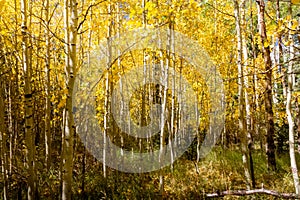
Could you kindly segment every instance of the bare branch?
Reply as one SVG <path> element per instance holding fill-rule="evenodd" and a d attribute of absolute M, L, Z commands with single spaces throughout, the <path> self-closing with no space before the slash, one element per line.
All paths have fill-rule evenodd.
<path fill-rule="evenodd" d="M 300 195 L 298 195 L 294 193 L 281 193 L 273 190 L 269 190 L 262 188 L 261 189 L 247 190 L 232 190 L 224 191 L 216 193 L 206 194 L 207 199 L 208 198 L 212 198 L 221 197 L 232 195 L 237 196 L 244 196 L 256 194 L 264 194 L 282 198 L 287 199 L 299 199 L 300 197 Z"/>
<path fill-rule="evenodd" d="M 104 2 L 107 0 L 103 0 L 99 2 L 94 4 L 89 5 L 89 6 L 84 15 L 84 19 L 80 22 L 77 28 L 77 31 L 79 31 L 79 30 L 84 23 L 87 19 L 87 15 L 88 15 L 90 9 L 95 6 L 99 5 L 99 4 Z"/>
<path fill-rule="evenodd" d="M 205 3 L 208 5 L 222 14 L 235 18 L 235 16 L 231 14 L 224 12 L 218 9 L 209 3 Z"/>
<path fill-rule="evenodd" d="M 65 44 L 67 44 L 64 39 L 63 39 L 56 35 L 57 34 L 53 32 L 50 28 L 47 23 L 42 17 L 38 16 L 33 13 L 32 12 L 32 16 L 33 16 L 39 19 L 39 21 L 40 19 L 42 23 L 47 30 L 49 30 L 49 31 L 52 35 L 54 37 L 57 39 L 61 42 Z"/>

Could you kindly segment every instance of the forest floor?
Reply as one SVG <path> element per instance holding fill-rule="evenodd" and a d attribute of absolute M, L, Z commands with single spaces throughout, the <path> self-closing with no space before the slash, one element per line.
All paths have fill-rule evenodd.
<path fill-rule="evenodd" d="M 149 199 L 206 199 L 207 194 L 223 192 L 221 191 L 243 190 L 247 189 L 245 180 L 241 153 L 237 147 L 228 149 L 224 149 L 220 147 L 216 147 L 204 158 L 198 162 L 198 171 L 195 162 L 196 155 L 195 150 L 190 149 L 181 157 L 175 161 L 173 170 L 172 172 L 170 166 L 164 168 L 161 173 L 164 175 L 164 192 L 161 197 L 159 190 L 159 171 L 149 172 L 151 173 L 136 174 L 124 173 L 108 168 L 106 178 L 103 177 L 102 168 L 102 163 L 97 161 L 92 155 L 86 154 L 86 163 L 84 168 L 80 159 L 75 159 L 74 164 L 72 193 L 74 200 L 113 199 L 128 199 L 132 200 Z M 266 158 L 265 153 L 260 150 L 254 150 L 253 155 L 254 169 L 256 185 L 255 189 L 259 189 L 263 188 L 283 193 L 294 193 L 294 188 L 290 165 L 290 160 L 288 151 L 278 154 L 276 158 L 277 170 L 273 172 L 268 171 L 266 163 Z M 61 185 L 59 175 L 59 164 L 48 170 L 44 170 L 38 174 L 39 180 L 39 193 L 40 199 L 60 199 L 61 189 Z M 26 196 L 26 180 L 12 176 L 11 199 L 19 199 Z M 280 199 L 272 196 L 261 194 L 256 194 L 243 197 L 233 196 L 227 196 L 222 199 Z M 300 155 L 296 153 L 296 160 L 300 168 Z M 0 179 L 0 195 L 3 186 Z M 76 156 L 80 158 L 80 153 Z"/>
<path fill-rule="evenodd" d="M 198 170 L 196 170 L 196 164 L 193 160 L 191 154 L 187 153 L 175 162 L 173 172 L 167 166 L 163 171 L 165 181 L 163 199 L 204 199 L 206 194 L 221 191 L 246 189 L 246 185 L 245 180 L 241 154 L 239 150 L 229 149 L 224 149 L 217 147 L 207 156 L 198 163 Z M 82 195 L 87 199 L 97 199 L 101 198 L 110 199 L 162 199 L 159 195 L 159 172 L 155 172 L 140 174 L 129 174 L 118 172 L 113 170 L 109 170 L 106 180 L 104 182 L 102 176 L 96 174 L 101 174 L 101 166 L 99 163 L 99 167 L 87 170 L 85 178 L 85 191 L 79 190 L 73 192 L 77 194 L 74 199 L 82 199 Z M 281 192 L 290 193 L 294 192 L 293 180 L 291 174 L 289 156 L 288 152 L 282 153 L 277 158 L 277 171 L 273 172 L 269 172 L 267 168 L 265 154 L 260 151 L 254 151 L 253 156 L 254 168 L 256 184 L 256 188 L 264 188 Z M 264 195 L 253 195 L 245 197 L 228 196 L 223 199 L 276 199 L 275 197 Z M 297 156 L 298 167 L 300 163 L 300 157 Z M 79 184 L 80 180 L 75 181 Z M 81 188 L 79 186 L 73 188 Z"/>

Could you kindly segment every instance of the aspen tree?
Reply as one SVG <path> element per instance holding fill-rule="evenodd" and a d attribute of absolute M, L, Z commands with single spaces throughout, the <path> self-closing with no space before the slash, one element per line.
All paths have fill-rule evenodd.
<path fill-rule="evenodd" d="M 260 0 L 256 1 L 258 6 L 259 32 L 260 34 L 262 51 L 264 59 L 265 71 L 265 96 L 264 94 L 265 99 L 264 100 L 266 116 L 266 121 L 267 149 L 266 149 L 268 169 L 271 170 L 276 170 L 275 150 L 274 137 L 274 116 L 273 112 L 272 91 L 272 66 L 270 54 L 270 45 L 268 41 L 266 29 L 265 18 L 265 1 L 263 0 Z"/>
<path fill-rule="evenodd" d="M 65 80 L 67 91 L 66 104 L 63 113 L 64 119 L 62 144 L 63 142 L 62 153 L 62 200 L 70 200 L 72 196 L 72 183 L 73 161 L 73 151 L 74 133 L 75 129 L 74 124 L 74 120 L 72 112 L 72 103 L 73 97 L 72 97 L 76 73 L 77 59 L 77 53 L 76 49 L 77 43 L 77 30 L 78 24 L 77 1 L 75 0 L 64 0 L 64 12 L 65 46 L 65 50 L 66 54 L 65 59 L 65 70 L 66 82 Z M 68 16 L 70 11 L 70 17 Z"/>
<path fill-rule="evenodd" d="M 250 95 L 248 92 L 250 77 L 248 76 L 250 69 L 249 70 L 248 56 L 247 39 L 246 41 L 247 36 L 247 32 L 246 13 L 246 0 L 242 0 L 241 3 L 241 26 L 243 31 L 242 32 L 242 39 L 243 59 L 243 77 L 242 77 L 244 84 L 245 105 L 246 117 L 246 134 L 247 140 L 246 144 L 248 148 L 249 166 L 249 167 L 251 178 L 252 187 L 255 188 L 255 182 L 254 171 L 253 160 L 252 156 L 253 146 L 251 124 L 252 123 L 251 116 Z"/>
<path fill-rule="evenodd" d="M 1 157 L 0 160 L 2 176 L 3 184 L 3 199 L 6 200 L 8 199 L 8 169 L 7 150 L 7 134 L 5 130 L 5 108 L 4 104 L 5 100 L 5 94 L 3 73 L 4 72 L 0 71 L 0 153 Z M 3 53 L 2 48 L 3 47 L 2 43 L 2 39 L 0 36 L 0 54 L 2 57 Z M 0 64 L 2 67 L 5 63 L 4 58 L 0 59 Z"/>
<path fill-rule="evenodd" d="M 51 112 L 50 91 L 50 67 L 51 63 L 50 48 L 50 33 L 49 28 L 50 22 L 49 9 L 50 11 L 49 1 L 51 0 L 46 0 L 45 11 L 45 19 L 47 24 L 45 25 L 47 26 L 45 31 L 46 43 L 46 47 L 45 68 L 45 101 L 45 151 L 45 156 L 46 166 L 48 170 L 50 168 L 51 160 L 51 128 L 50 123 L 51 119 L 50 118 Z"/>
<path fill-rule="evenodd" d="M 292 109 L 292 104 L 291 99 L 292 101 L 293 85 L 293 72 L 294 62 L 293 60 L 295 56 L 294 43 L 294 41 L 292 41 L 289 48 L 290 60 L 288 64 L 288 69 L 287 73 L 288 79 L 287 93 L 286 106 L 286 111 L 289 128 L 289 146 L 290 162 L 294 184 L 295 189 L 295 193 L 298 194 L 300 193 L 300 189 L 298 171 L 295 155 L 295 143 L 294 126 L 294 122 L 291 109 Z M 292 15 L 292 6 L 290 2 L 289 9 L 289 15 L 293 16 Z M 289 40 L 293 40 L 293 36 L 290 30 L 289 32 Z M 291 29 L 291 27 L 293 22 L 288 23 Z"/>
<path fill-rule="evenodd" d="M 30 30 L 28 26 L 28 7 L 27 9 L 28 4 L 27 0 L 21 0 L 22 26 L 21 24 L 22 40 L 22 48 L 23 52 L 22 57 L 22 64 L 24 73 L 25 89 L 24 88 L 25 96 L 25 137 L 27 150 L 26 153 L 26 163 L 28 171 L 28 184 L 27 197 L 29 200 L 33 200 L 37 198 L 37 185 L 35 167 L 35 143 L 34 145 L 35 138 L 33 132 L 33 119 L 32 102 L 31 79 L 32 67 L 30 51 L 29 40 L 29 32 Z"/>
<path fill-rule="evenodd" d="M 242 48 L 243 41 L 241 29 L 240 8 L 239 4 L 237 0 L 234 0 L 234 11 L 236 23 L 237 41 L 237 56 L 238 76 L 238 80 L 239 88 L 238 86 L 239 100 L 239 127 L 241 143 L 242 156 L 242 160 L 246 179 L 247 189 L 250 189 L 250 181 L 251 181 L 249 169 L 248 151 L 247 146 L 247 141 L 246 136 L 247 132 L 246 130 L 245 107 L 244 87 L 243 66 L 243 46 Z"/>

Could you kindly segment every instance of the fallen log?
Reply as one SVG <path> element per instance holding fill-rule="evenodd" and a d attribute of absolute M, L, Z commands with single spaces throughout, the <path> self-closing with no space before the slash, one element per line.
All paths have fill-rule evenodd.
<path fill-rule="evenodd" d="M 222 197 L 230 195 L 239 196 L 243 196 L 257 194 L 265 194 L 269 195 L 286 199 L 300 199 L 300 195 L 298 195 L 294 193 L 281 193 L 276 191 L 264 189 L 265 188 L 260 188 L 262 189 L 244 190 L 231 190 L 218 192 L 214 193 L 206 194 L 207 199 L 208 198 L 211 198 Z"/>

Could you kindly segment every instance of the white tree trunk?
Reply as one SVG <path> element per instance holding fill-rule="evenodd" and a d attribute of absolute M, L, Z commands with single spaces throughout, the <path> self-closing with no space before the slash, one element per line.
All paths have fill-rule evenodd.
<path fill-rule="evenodd" d="M 34 200 L 37 196 L 37 186 L 35 170 L 35 149 L 33 129 L 33 121 L 32 102 L 31 79 L 31 67 L 29 47 L 29 41 L 28 43 L 29 35 L 28 19 L 28 15 L 27 8 L 28 4 L 27 0 L 21 0 L 22 25 L 21 25 L 23 53 L 22 58 L 22 64 L 24 73 L 25 85 L 25 90 L 24 88 L 25 96 L 25 137 L 27 150 L 26 152 L 27 166 L 29 178 L 28 179 L 28 185 L 27 198 L 30 200 Z"/>
<path fill-rule="evenodd" d="M 265 115 L 266 121 L 266 132 L 267 130 L 266 136 L 267 142 L 266 148 L 268 170 L 276 170 L 275 146 L 274 141 L 274 120 L 272 92 L 273 85 L 272 84 L 272 63 L 270 55 L 270 45 L 264 45 L 268 43 L 268 42 L 265 19 L 265 1 L 263 0 L 257 0 L 256 2 L 258 6 L 259 32 L 260 32 L 261 42 L 261 46 L 264 59 L 265 69 L 265 84 L 264 101 L 265 109 L 266 117 Z"/>
<path fill-rule="evenodd" d="M 293 41 L 290 47 L 290 62 L 289 60 L 287 75 L 288 73 L 288 83 L 287 94 L 286 107 L 286 111 L 289 127 L 289 142 L 290 158 L 292 173 L 294 184 L 296 194 L 299 194 L 300 190 L 298 171 L 295 155 L 295 151 L 294 128 L 294 122 L 291 110 L 291 103 L 293 87 L 293 69 L 294 61 L 292 61 L 294 58 L 294 53 L 295 55 L 293 44 L 294 46 L 294 42 Z M 289 13 L 291 16 L 292 12 L 292 10 L 291 5 L 290 3 Z M 291 32 L 289 35 L 289 39 L 293 40 Z M 291 23 L 290 21 L 290 25 L 291 27 Z"/>
<path fill-rule="evenodd" d="M 244 89 L 245 101 L 246 121 L 246 128 L 247 140 L 246 144 L 248 148 L 249 162 L 248 160 L 252 186 L 253 187 L 255 188 L 255 184 L 254 169 L 252 155 L 253 146 L 252 135 L 251 123 L 252 123 L 251 113 L 250 98 L 250 94 L 248 93 L 249 81 L 250 75 L 249 77 L 248 60 L 248 54 L 247 43 L 246 39 L 242 38 L 243 59 L 243 66 L 244 64 L 243 73 Z M 246 38 L 247 33 L 248 29 L 247 30 L 246 13 L 246 0 L 242 0 L 241 3 L 241 26 L 243 31 L 242 35 Z"/>
<path fill-rule="evenodd" d="M 106 68 L 105 85 L 105 92 L 104 111 L 104 123 L 103 142 L 103 175 L 105 179 L 106 177 L 106 159 L 107 154 L 106 149 L 107 147 L 106 140 L 108 136 L 108 133 L 110 124 L 109 113 L 110 109 L 109 105 L 110 101 L 109 102 L 110 96 L 110 85 L 109 76 L 111 64 L 111 59 L 112 61 L 111 54 L 111 44 L 112 26 L 112 22 L 110 22 L 110 23 L 107 30 L 107 64 Z M 109 15 L 111 15 L 111 6 L 109 2 L 107 9 Z"/>
<path fill-rule="evenodd" d="M 5 132 L 5 123 L 4 125 L 5 119 L 4 113 L 5 111 L 4 101 L 5 99 L 4 86 L 3 82 L 0 77 L 0 152 L 1 158 L 0 158 L 2 177 L 1 177 L 3 181 L 3 199 L 5 200 L 9 199 L 7 198 L 8 186 L 8 171 L 7 152 L 7 147 L 6 149 L 7 143 L 7 135 Z M 1 46 L 1 44 L 0 45 L 0 55 L 2 55 Z M 2 66 L 2 63 L 0 59 L 0 63 Z M 0 37 L 0 42 L 1 42 L 1 38 Z"/>
<path fill-rule="evenodd" d="M 50 108 L 51 104 L 50 99 L 50 65 L 51 61 L 50 48 L 50 36 L 49 27 L 50 23 L 49 18 L 49 14 L 50 10 L 49 3 L 50 0 L 46 0 L 46 7 L 45 12 L 46 12 L 45 16 L 47 24 L 46 31 L 45 29 L 46 39 L 46 57 L 45 61 L 46 65 L 45 68 L 45 93 L 46 97 L 45 110 L 45 160 L 47 169 L 51 168 L 50 167 L 51 161 L 51 135 L 50 116 L 51 112 Z"/>
<path fill-rule="evenodd" d="M 242 45 L 243 43 L 241 29 L 240 8 L 237 0 L 234 0 L 234 10 L 236 23 L 237 39 L 237 52 L 238 58 L 237 56 L 238 76 L 238 82 L 239 88 L 238 86 L 239 96 L 239 127 L 241 143 L 242 156 L 242 160 L 244 168 L 245 175 L 246 181 L 247 189 L 250 189 L 250 184 L 251 180 L 249 170 L 248 158 L 246 132 L 246 128 L 245 109 L 244 88 L 243 67 L 243 49 Z"/>
<path fill-rule="evenodd" d="M 77 42 L 77 31 L 78 23 L 77 4 L 76 0 L 65 0 L 64 14 L 65 32 L 65 49 L 66 55 L 65 66 L 66 82 L 66 86 L 68 91 L 68 95 L 66 101 L 66 105 L 64 109 L 64 121 L 63 134 L 62 165 L 62 199 L 67 200 L 71 199 L 72 193 L 72 183 L 73 161 L 73 153 L 74 127 L 74 121 L 72 111 L 72 97 L 76 72 L 77 58 L 76 46 Z M 71 16 L 69 21 L 69 11 L 71 12 Z"/>

